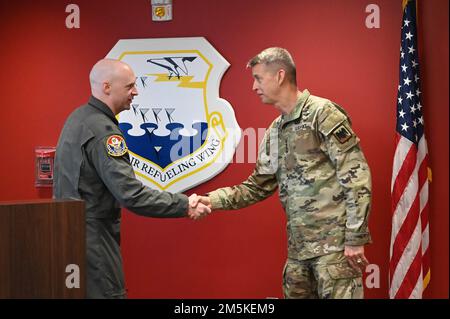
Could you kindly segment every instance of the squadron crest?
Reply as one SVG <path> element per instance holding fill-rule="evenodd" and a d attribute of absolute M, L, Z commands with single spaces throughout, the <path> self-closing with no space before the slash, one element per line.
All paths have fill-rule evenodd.
<path fill-rule="evenodd" d="M 137 177 L 145 184 L 156 189 L 175 191 L 183 191 L 211 178 L 223 170 L 231 160 L 240 138 L 240 129 L 237 123 L 230 103 L 218 96 L 220 80 L 229 64 L 204 38 L 172 38 L 160 39 L 120 40 L 106 57 L 124 61 L 131 66 L 137 77 L 136 82 L 138 94 L 134 99 L 130 109 L 119 114 L 117 118 L 127 144 L 131 161 Z"/>

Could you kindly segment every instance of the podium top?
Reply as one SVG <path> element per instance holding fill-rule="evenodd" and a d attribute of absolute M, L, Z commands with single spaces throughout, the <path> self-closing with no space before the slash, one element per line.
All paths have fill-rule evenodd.
<path fill-rule="evenodd" d="M 33 200 L 22 200 L 4 201 L 0 201 L 0 206 L 22 205 L 43 204 L 57 203 L 68 202 L 84 202 L 83 200 L 71 199 L 67 199 L 63 200 L 59 199 L 35 199 Z"/>

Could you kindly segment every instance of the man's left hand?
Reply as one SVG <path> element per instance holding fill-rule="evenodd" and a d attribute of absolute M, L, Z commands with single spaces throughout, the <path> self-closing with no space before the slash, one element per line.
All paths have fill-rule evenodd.
<path fill-rule="evenodd" d="M 344 254 L 347 259 L 349 263 L 354 269 L 359 270 L 359 269 L 364 270 L 365 268 L 369 263 L 367 259 L 364 254 L 364 246 L 345 246 Z"/>

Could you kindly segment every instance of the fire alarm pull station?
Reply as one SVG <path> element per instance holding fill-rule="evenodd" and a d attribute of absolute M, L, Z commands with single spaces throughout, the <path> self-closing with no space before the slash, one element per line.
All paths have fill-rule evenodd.
<path fill-rule="evenodd" d="M 35 160 L 36 166 L 35 171 L 35 187 L 53 187 L 53 181 L 54 161 L 56 149 L 55 147 L 36 147 L 35 152 Z"/>

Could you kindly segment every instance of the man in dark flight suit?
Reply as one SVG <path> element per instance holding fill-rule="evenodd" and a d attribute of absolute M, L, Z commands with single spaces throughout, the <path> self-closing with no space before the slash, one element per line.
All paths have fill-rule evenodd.
<path fill-rule="evenodd" d="M 135 74 L 127 64 L 116 60 L 104 59 L 95 64 L 90 74 L 90 79 L 92 94 L 88 103 L 75 110 L 68 118 L 61 133 L 56 150 L 53 193 L 55 199 L 83 199 L 86 205 L 87 293 L 87 298 L 125 298 L 126 296 L 120 249 L 120 227 L 121 207 L 125 207 L 137 214 L 148 217 L 169 218 L 189 216 L 193 219 L 200 219 L 211 211 L 203 204 L 193 208 L 189 204 L 195 194 L 190 199 L 185 195 L 157 191 L 146 187 L 136 179 L 129 158 L 127 146 L 118 125 L 115 115 L 130 108 L 133 97 L 138 94 L 135 85 Z"/>

